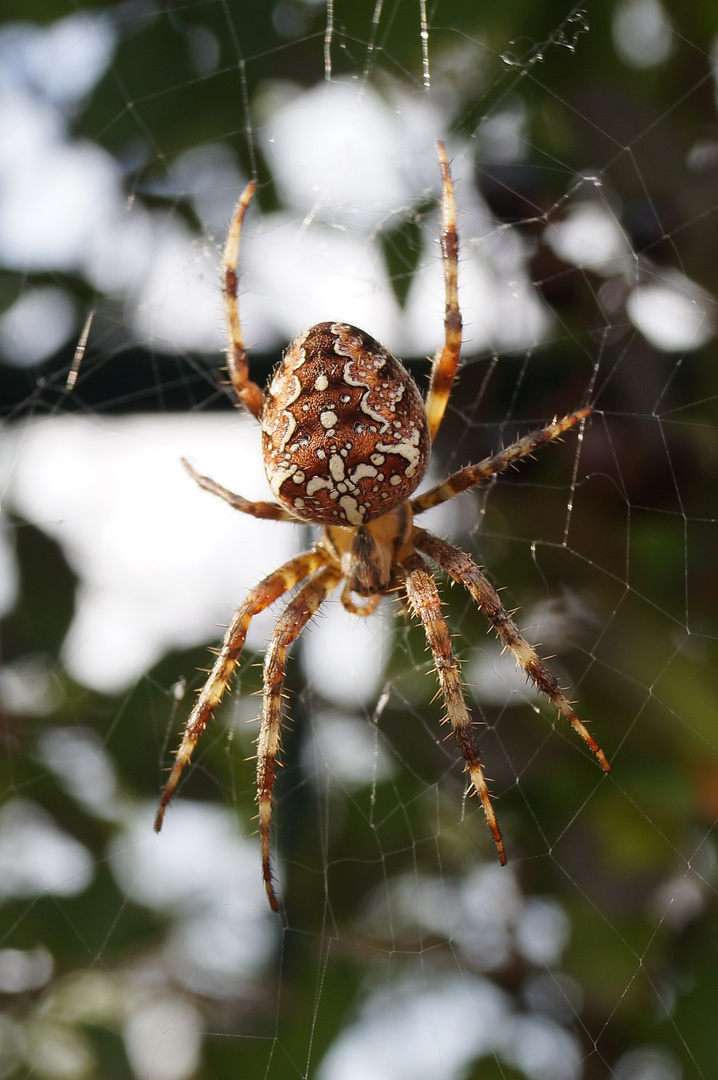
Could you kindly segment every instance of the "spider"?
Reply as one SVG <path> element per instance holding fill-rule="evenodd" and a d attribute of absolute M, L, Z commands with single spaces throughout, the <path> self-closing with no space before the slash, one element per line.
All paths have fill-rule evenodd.
<path fill-rule="evenodd" d="M 366 332 L 342 322 L 320 322 L 293 340 L 264 392 L 250 379 L 237 302 L 237 266 L 242 225 L 257 184 L 250 182 L 239 198 L 223 253 L 223 290 L 228 336 L 228 374 L 237 400 L 260 422 L 265 472 L 277 502 L 248 501 L 183 463 L 195 481 L 235 509 L 258 518 L 321 525 L 322 533 L 316 544 L 266 576 L 248 593 L 229 626 L 217 658 L 190 716 L 158 809 L 154 828 L 159 831 L 168 804 L 197 743 L 227 687 L 242 650 L 251 619 L 298 586 L 277 621 L 265 655 L 263 702 L 257 754 L 257 800 L 263 878 L 271 910 L 278 910 L 270 853 L 272 798 L 279 748 L 286 652 L 334 589 L 342 585 L 341 601 L 347 612 L 364 617 L 372 613 L 383 596 L 396 592 L 422 624 L 433 657 L 447 713 L 472 788 L 478 796 L 501 864 L 507 859 L 463 695 L 459 671 L 429 560 L 466 588 L 520 668 L 591 749 L 606 772 L 611 768 L 604 754 L 575 713 L 556 680 L 524 637 L 479 567 L 458 548 L 414 524 L 415 517 L 498 474 L 583 421 L 592 410 L 584 407 L 523 437 L 480 462 L 463 468 L 421 495 L 411 497 L 427 471 L 432 444 L 444 415 L 460 356 L 462 321 L 458 299 L 458 242 L 453 184 L 444 144 L 436 144 L 442 184 L 440 237 L 445 291 L 444 342 L 433 359 L 426 401 L 406 368 Z"/>

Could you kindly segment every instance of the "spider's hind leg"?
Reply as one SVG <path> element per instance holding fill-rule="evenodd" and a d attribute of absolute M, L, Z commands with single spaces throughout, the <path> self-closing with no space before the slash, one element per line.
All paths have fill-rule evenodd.
<path fill-rule="evenodd" d="M 453 182 L 444 144 L 439 141 L 437 148 L 442 181 L 441 214 L 441 244 L 445 298 L 444 331 L 445 340 L 433 359 L 429 390 L 426 400 L 426 411 L 432 442 L 435 437 L 445 412 L 460 357 L 462 334 L 462 320 L 458 297 L 458 240 Z"/>
<path fill-rule="evenodd" d="M 238 399 L 257 419 L 261 419 L 264 403 L 264 395 L 260 387 L 249 379 L 248 363 L 240 321 L 238 299 L 238 277 L 237 266 L 242 228 L 245 216 L 257 185 L 253 180 L 246 186 L 237 203 L 227 236 L 223 256 L 223 291 L 228 339 L 227 356 L 227 367 L 231 382 Z"/>

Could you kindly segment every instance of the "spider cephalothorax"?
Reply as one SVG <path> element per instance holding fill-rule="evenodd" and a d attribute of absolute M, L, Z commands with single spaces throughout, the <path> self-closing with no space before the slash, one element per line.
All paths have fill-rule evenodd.
<path fill-rule="evenodd" d="M 340 321 L 315 324 L 291 344 L 264 394 L 249 376 L 237 304 L 237 263 L 242 223 L 256 186 L 251 182 L 240 197 L 224 251 L 224 293 L 229 340 L 228 371 L 237 398 L 261 423 L 265 472 L 277 502 L 251 502 L 187 467 L 196 482 L 240 511 L 261 518 L 322 525 L 322 535 L 312 549 L 294 557 L 252 589 L 235 614 L 214 665 L 191 714 L 154 823 L 158 831 L 183 770 L 229 682 L 240 655 L 252 617 L 297 587 L 277 622 L 265 655 L 263 705 L 257 755 L 257 791 L 263 876 L 271 908 L 278 909 L 270 860 L 271 800 L 279 748 L 283 685 L 287 650 L 332 591 L 342 584 L 341 600 L 348 612 L 370 615 L 384 594 L 398 592 L 422 623 L 434 660 L 449 719 L 473 787 L 479 798 L 501 862 L 505 862 L 504 847 L 485 780 L 438 591 L 426 557 L 465 586 L 519 666 L 579 734 L 608 772 L 606 757 L 576 715 L 555 679 L 523 636 L 479 567 L 465 553 L 414 524 L 415 516 L 488 479 L 583 421 L 592 411 L 585 407 L 529 434 L 494 455 L 454 473 L 442 483 L 412 498 L 427 469 L 431 444 L 441 423 L 459 360 L 462 327 L 457 288 L 458 244 L 452 180 L 443 143 L 437 146 L 442 179 L 441 240 L 445 290 L 445 342 L 434 357 L 426 402 L 404 366 L 365 332 Z"/>

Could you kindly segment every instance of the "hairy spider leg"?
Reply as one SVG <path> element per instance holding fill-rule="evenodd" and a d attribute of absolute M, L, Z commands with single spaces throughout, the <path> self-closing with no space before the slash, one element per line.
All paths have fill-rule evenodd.
<path fill-rule="evenodd" d="M 439 142 L 437 148 L 442 180 L 441 215 L 441 230 L 440 234 L 445 293 L 445 307 L 444 322 L 445 340 L 433 359 L 430 381 L 425 407 L 432 441 L 435 437 L 445 412 L 460 355 L 462 336 L 462 320 L 458 298 L 458 240 L 453 182 L 444 144 Z"/>
<path fill-rule="evenodd" d="M 583 408 L 530 433 L 514 442 L 507 447 L 473 465 L 468 466 L 456 472 L 439 484 L 410 501 L 413 514 L 417 515 L 448 500 L 504 470 L 520 459 L 531 455 L 539 448 L 545 444 L 555 440 L 592 412 L 591 408 Z"/>
<path fill-rule="evenodd" d="M 435 581 L 423 558 L 415 552 L 403 561 L 406 578 L 406 592 L 410 608 L 421 620 L 434 661 L 441 690 L 455 737 L 473 786 L 479 798 L 502 865 L 507 863 L 502 839 L 496 819 L 473 732 L 471 720 L 463 696 L 458 664 L 453 652 L 449 632 L 441 611 L 441 602 Z"/>
<path fill-rule="evenodd" d="M 208 477 L 197 473 L 184 457 L 182 463 L 189 474 L 201 488 L 221 498 L 234 509 L 257 518 L 292 522 L 296 524 L 300 520 L 278 503 L 263 501 L 251 501 L 229 490 Z"/>
<path fill-rule="evenodd" d="M 470 557 L 445 540 L 441 540 L 429 532 L 419 529 L 415 541 L 417 548 L 429 555 L 449 576 L 469 590 L 475 601 L 495 630 L 503 647 L 512 651 L 516 664 L 524 670 L 532 682 L 569 722 L 574 731 L 578 732 L 585 743 L 596 756 L 602 769 L 611 772 L 607 757 L 573 711 L 560 688 L 556 678 L 539 658 L 537 651 L 531 647 L 501 603 L 499 595 Z"/>
<path fill-rule="evenodd" d="M 276 761 L 280 745 L 281 714 L 287 650 L 317 611 L 320 605 L 341 580 L 341 569 L 329 566 L 317 572 L 289 602 L 277 621 L 265 655 L 263 705 L 257 755 L 257 798 L 263 877 L 270 905 L 273 911 L 278 911 L 278 906 L 273 884 L 270 857 L 270 837 L 272 806 L 272 791 L 276 775 Z"/>
<path fill-rule="evenodd" d="M 244 645 L 248 628 L 253 617 L 272 605 L 276 600 L 310 575 L 327 564 L 327 556 L 320 549 L 305 552 L 291 559 L 276 571 L 268 575 L 253 588 L 238 609 L 227 631 L 217 658 L 187 722 L 184 734 L 169 778 L 162 794 L 155 821 L 155 830 L 160 832 L 166 808 L 172 798 L 184 769 L 190 760 L 195 747 L 225 691 Z"/>
<path fill-rule="evenodd" d="M 605 755 L 573 710 L 562 692 L 557 680 L 540 659 L 535 650 L 524 638 L 514 621 L 503 607 L 498 594 L 477 565 L 464 553 L 449 543 L 423 530 L 418 530 L 414 541 L 417 548 L 429 555 L 444 571 L 467 589 L 493 628 L 506 649 L 510 650 L 517 663 L 534 685 L 557 709 L 579 735 L 595 755 L 604 770 L 609 773 L 610 766 Z"/>
<path fill-rule="evenodd" d="M 252 181 L 245 187 L 237 203 L 226 239 L 223 257 L 223 293 L 228 337 L 227 360 L 230 379 L 239 400 L 257 420 L 261 418 L 264 404 L 264 395 L 259 386 L 249 379 L 248 365 L 239 315 L 237 270 L 241 232 L 245 215 L 256 189 L 256 182 Z"/>

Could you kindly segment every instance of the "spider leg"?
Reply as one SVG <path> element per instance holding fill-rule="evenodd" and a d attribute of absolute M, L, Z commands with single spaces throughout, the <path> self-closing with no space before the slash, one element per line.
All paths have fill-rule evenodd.
<path fill-rule="evenodd" d="M 506 862 L 503 844 L 480 759 L 467 708 L 463 696 L 458 665 L 452 650 L 449 632 L 441 611 L 441 603 L 435 581 L 423 558 L 415 552 L 402 562 L 406 577 L 406 593 L 411 609 L 421 620 L 435 663 L 440 686 L 446 705 L 449 719 L 473 786 L 478 795 L 502 865 Z"/>
<path fill-rule="evenodd" d="M 512 652 L 516 661 L 540 692 L 546 696 L 579 735 L 595 755 L 604 770 L 609 773 L 610 766 L 604 753 L 579 719 L 561 690 L 558 681 L 543 663 L 534 649 L 521 634 L 516 624 L 503 607 L 497 592 L 488 581 L 478 566 L 465 554 L 447 542 L 423 530 L 418 530 L 414 542 L 418 548 L 430 556 L 446 573 L 466 587 L 496 632 L 503 645 Z"/>
<path fill-rule="evenodd" d="M 432 442 L 442 421 L 459 360 L 462 336 L 462 321 L 458 298 L 458 241 L 453 183 L 444 143 L 438 142 L 437 149 L 442 181 L 441 214 L 441 244 L 445 292 L 445 309 L 444 320 L 445 340 L 433 359 L 429 391 L 426 400 L 426 410 Z"/>
<path fill-rule="evenodd" d="M 244 645 L 248 628 L 253 617 L 264 610 L 308 576 L 326 564 L 327 556 L 320 550 L 311 550 L 295 557 L 266 577 L 249 593 L 237 611 L 227 631 L 220 651 L 189 718 L 171 773 L 162 794 L 155 821 L 155 831 L 160 831 L 166 809 L 175 791 L 183 770 L 190 760 L 195 747 L 225 691 Z"/>
<path fill-rule="evenodd" d="M 258 385 L 249 379 L 248 365 L 241 327 L 237 294 L 238 286 L 237 267 L 242 226 L 247 209 L 256 189 L 256 184 L 253 180 L 245 188 L 238 201 L 228 232 L 223 255 L 223 293 L 228 336 L 227 356 L 229 376 L 238 399 L 257 419 L 261 418 L 264 402 L 263 392 Z"/>
<path fill-rule="evenodd" d="M 223 499 L 233 508 L 257 518 L 287 521 L 297 523 L 298 519 L 278 503 L 261 501 L 254 502 L 228 490 L 210 478 L 197 473 L 184 457 L 182 463 L 187 471 L 199 486 Z"/>
<path fill-rule="evenodd" d="M 423 512 L 450 499 L 496 474 L 503 471 L 520 459 L 532 455 L 534 451 L 545 444 L 557 439 L 568 430 L 592 413 L 590 408 L 583 408 L 530 433 L 514 442 L 509 446 L 474 465 L 468 466 L 454 473 L 440 484 L 409 501 L 414 515 Z"/>
<path fill-rule="evenodd" d="M 276 623 L 265 657 L 263 706 L 257 756 L 257 797 L 263 877 L 270 905 L 273 911 L 279 910 L 272 878 L 270 855 L 271 799 L 276 773 L 276 761 L 279 748 L 283 689 L 287 650 L 341 579 L 341 570 L 330 566 L 321 570 L 305 584 L 288 604 Z"/>

